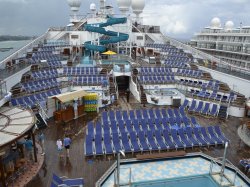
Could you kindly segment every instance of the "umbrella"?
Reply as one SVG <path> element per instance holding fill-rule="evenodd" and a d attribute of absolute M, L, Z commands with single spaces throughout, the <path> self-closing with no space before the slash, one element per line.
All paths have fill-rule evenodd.
<path fill-rule="evenodd" d="M 108 50 L 110 51 L 103 52 L 102 54 L 107 55 L 114 55 L 118 53 Z"/>

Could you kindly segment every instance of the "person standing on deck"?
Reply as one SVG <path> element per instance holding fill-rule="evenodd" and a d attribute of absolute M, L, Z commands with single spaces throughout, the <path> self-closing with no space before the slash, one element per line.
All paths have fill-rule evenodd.
<path fill-rule="evenodd" d="M 64 139 L 63 144 L 66 150 L 67 157 L 69 157 L 69 151 L 71 143 L 72 142 L 70 138 L 66 135 Z"/>
<path fill-rule="evenodd" d="M 129 103 L 130 93 L 130 91 L 128 87 L 126 91 L 127 102 Z"/>
<path fill-rule="evenodd" d="M 33 143 L 30 137 L 27 137 L 24 143 L 26 151 L 26 153 L 27 157 L 31 160 L 33 160 L 33 152 L 32 154 L 33 148 Z"/>
<path fill-rule="evenodd" d="M 38 140 L 40 145 L 42 149 L 42 153 L 41 154 L 42 156 L 45 155 L 45 150 L 44 145 L 45 137 L 43 132 L 40 132 L 38 136 Z"/>
<path fill-rule="evenodd" d="M 62 152 L 63 148 L 63 144 L 61 139 L 59 138 L 56 143 L 59 157 L 60 157 L 60 159 L 63 157 Z"/>
<path fill-rule="evenodd" d="M 78 105 L 77 100 L 74 100 L 73 103 L 74 112 L 75 120 L 78 116 Z"/>

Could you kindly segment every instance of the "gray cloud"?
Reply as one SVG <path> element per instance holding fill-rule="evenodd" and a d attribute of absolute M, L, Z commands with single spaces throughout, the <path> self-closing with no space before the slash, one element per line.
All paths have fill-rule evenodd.
<path fill-rule="evenodd" d="M 245 25 L 249 24 L 250 0 L 172 0 L 168 1 L 164 0 L 146 0 L 146 6 L 143 14 L 144 18 L 144 23 L 151 24 L 156 24 L 161 26 L 163 32 L 173 37 L 184 38 L 191 37 L 193 33 L 198 31 L 204 27 L 209 25 L 212 18 L 216 16 L 222 20 L 222 24 L 228 20 L 234 21 L 236 27 L 241 22 Z M 0 0 L 0 34 L 31 35 L 38 35 L 43 33 L 51 26 L 64 26 L 68 24 L 70 11 L 66 0 L 44 0 L 40 1 L 36 0 Z M 86 14 L 88 11 L 90 3 L 94 2 L 98 5 L 100 0 L 82 0 L 82 6 L 80 10 L 80 14 Z M 116 0 L 106 0 L 106 2 L 113 5 L 117 12 Z"/>

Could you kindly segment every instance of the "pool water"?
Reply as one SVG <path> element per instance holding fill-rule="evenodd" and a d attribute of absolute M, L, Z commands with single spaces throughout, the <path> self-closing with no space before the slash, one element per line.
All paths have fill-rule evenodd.
<path fill-rule="evenodd" d="M 171 89 L 158 89 L 156 90 L 149 90 L 149 92 L 151 95 L 162 96 L 174 96 L 179 94 L 175 91 Z"/>
<path fill-rule="evenodd" d="M 200 175 L 202 176 L 198 176 L 186 178 L 177 178 L 169 180 L 155 181 L 148 181 L 143 183 L 143 182 L 132 185 L 132 187 L 219 187 L 219 185 L 208 175 Z"/>
<path fill-rule="evenodd" d="M 113 60 L 115 61 L 102 61 L 102 64 L 106 65 L 113 64 L 122 65 L 126 65 L 130 63 L 127 61 L 119 61 Z"/>
<path fill-rule="evenodd" d="M 90 60 L 89 56 L 84 56 L 81 61 L 81 64 L 87 64 L 85 65 L 93 64 L 93 60 Z"/>

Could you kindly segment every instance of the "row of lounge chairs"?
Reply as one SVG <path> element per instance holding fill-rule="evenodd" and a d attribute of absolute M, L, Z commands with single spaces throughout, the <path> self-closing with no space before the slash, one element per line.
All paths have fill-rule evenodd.
<path fill-rule="evenodd" d="M 175 82 L 175 77 L 173 76 L 162 76 L 164 75 L 159 76 L 155 75 L 156 76 L 148 75 L 150 76 L 142 75 L 139 78 L 138 76 L 139 81 L 143 84 L 164 84 L 175 83 L 176 81 Z"/>
<path fill-rule="evenodd" d="M 75 77 L 73 80 L 73 85 L 98 85 L 107 84 L 108 82 L 107 78 L 105 77 L 107 76 L 103 76 L 99 75 L 97 76 L 89 76 L 79 77 Z"/>
<path fill-rule="evenodd" d="M 250 159 L 243 159 L 239 161 L 239 164 L 244 167 L 244 169 L 246 173 L 250 172 Z"/>
<path fill-rule="evenodd" d="M 200 101 L 193 99 L 190 105 L 190 101 L 186 99 L 183 104 L 180 108 L 184 109 L 187 108 L 189 112 L 193 112 L 202 114 L 206 115 L 217 116 L 219 111 L 219 107 L 221 107 L 217 104 L 208 102 Z"/>
<path fill-rule="evenodd" d="M 99 134 L 103 136 L 105 134 L 111 134 L 118 133 L 120 134 L 126 132 L 133 132 L 131 131 L 137 132 L 145 130 L 150 130 L 154 131 L 159 130 L 165 130 L 178 129 L 190 127 L 200 127 L 200 126 L 199 122 L 198 124 L 195 118 L 191 118 L 191 120 L 187 117 L 180 117 L 176 118 L 165 118 L 147 119 L 143 119 L 137 120 L 139 119 L 129 120 L 121 120 L 121 119 L 117 121 L 115 120 L 110 121 L 110 122 L 106 121 L 102 123 L 98 121 L 95 126 L 95 128 L 94 129 L 94 124 L 90 121 L 88 124 L 87 134 L 93 136 L 96 134 Z"/>
<path fill-rule="evenodd" d="M 53 173 L 52 179 L 50 187 L 60 187 L 58 186 L 63 187 L 83 187 L 84 183 L 85 183 L 83 178 L 70 178 L 63 176 L 64 177 L 60 177 Z"/>
<path fill-rule="evenodd" d="M 156 108 L 158 109 L 150 109 L 136 110 L 122 111 L 116 110 L 118 111 L 113 111 L 105 112 L 107 111 L 102 112 L 102 116 L 101 116 L 103 124 L 104 122 L 108 122 L 116 120 L 117 121 L 122 120 L 126 121 L 128 120 L 132 120 L 139 119 L 137 120 L 146 119 L 153 119 L 171 118 L 186 117 L 186 114 L 183 108 L 177 109 L 160 109 Z"/>
<path fill-rule="evenodd" d="M 50 67 L 59 68 L 63 66 L 61 61 L 57 60 L 53 60 L 55 61 L 47 61 L 48 66 Z"/>
<path fill-rule="evenodd" d="M 176 73 L 177 74 L 182 76 L 186 76 L 200 78 L 202 75 L 202 71 L 198 71 L 189 69 L 178 69 Z"/>
<path fill-rule="evenodd" d="M 34 81 L 32 81 L 25 83 L 22 84 L 22 88 L 27 92 L 29 93 L 34 92 L 40 91 L 43 90 L 51 89 L 57 87 L 61 86 L 60 85 L 59 81 L 58 83 L 56 79 L 57 78 L 52 78 L 50 79 L 46 79 Z"/>
<path fill-rule="evenodd" d="M 56 88 L 58 89 L 47 90 L 49 91 L 42 92 L 35 94 L 27 96 L 20 97 L 16 98 L 12 98 L 11 101 L 12 106 L 17 106 L 28 107 L 32 107 L 38 103 L 38 102 L 41 103 L 45 101 L 46 101 L 47 97 L 49 97 L 55 95 L 61 94 L 61 93 L 60 89 Z"/>
<path fill-rule="evenodd" d="M 58 73 L 57 69 L 53 69 L 55 68 L 52 69 L 42 70 L 34 72 L 32 72 L 31 77 L 34 79 L 39 79 L 52 78 L 56 78 L 58 77 Z"/>
<path fill-rule="evenodd" d="M 184 62 L 181 61 L 183 60 L 177 60 L 167 59 L 169 60 L 165 60 L 164 63 L 167 67 L 176 68 L 185 68 L 186 67 L 186 63 Z"/>
<path fill-rule="evenodd" d="M 63 74 L 69 76 L 87 75 L 98 75 L 99 73 L 99 72 L 98 68 L 94 67 L 64 67 L 63 70 Z"/>
<path fill-rule="evenodd" d="M 147 67 L 141 67 L 140 70 L 140 74 L 143 75 L 148 75 L 150 72 L 150 75 L 172 75 L 173 73 L 171 68 L 163 67 L 153 67 L 155 68 Z"/>
<path fill-rule="evenodd" d="M 184 129 L 182 128 L 178 130 L 174 129 L 168 130 L 147 130 L 135 132 L 133 131 L 129 132 L 115 133 L 111 134 L 107 133 L 102 136 L 96 133 L 94 137 L 89 134 L 86 135 L 85 146 L 85 156 L 92 156 L 114 154 L 122 150 L 123 150 L 127 153 L 145 152 L 183 149 L 197 147 L 202 146 L 221 145 L 225 144 L 228 140 L 222 133 L 219 126 L 211 126 L 206 129 L 205 127 L 196 127 L 194 128 L 188 127 Z"/>

